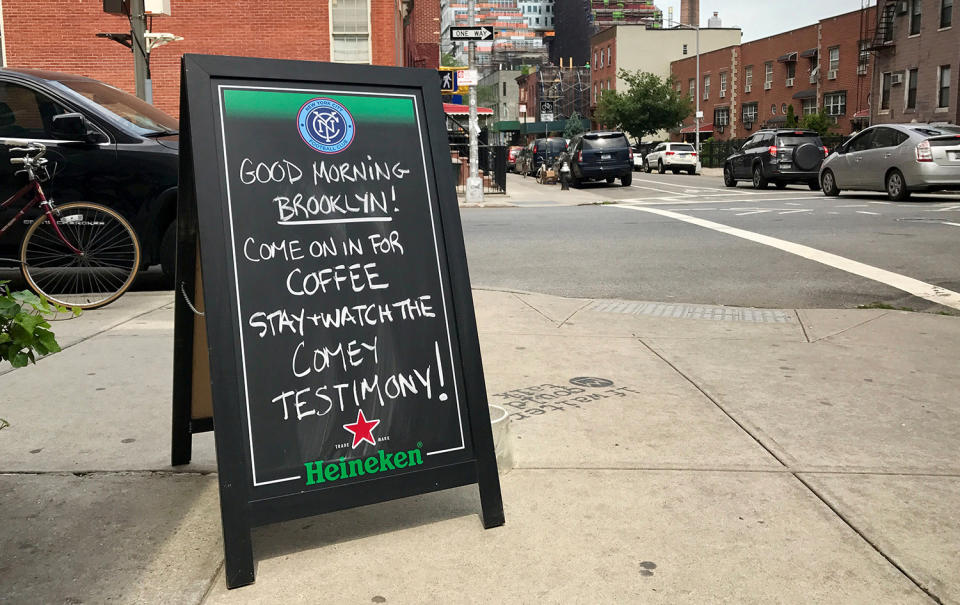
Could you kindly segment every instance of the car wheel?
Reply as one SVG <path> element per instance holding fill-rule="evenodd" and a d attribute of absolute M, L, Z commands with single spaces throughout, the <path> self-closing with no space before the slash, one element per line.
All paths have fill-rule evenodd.
<path fill-rule="evenodd" d="M 733 174 L 732 167 L 728 164 L 724 166 L 723 173 L 723 182 L 726 187 L 736 187 L 737 182 Z"/>
<path fill-rule="evenodd" d="M 815 180 L 812 180 L 808 182 L 808 186 L 811 191 L 818 191 L 820 190 L 820 186 L 819 182 Z"/>
<path fill-rule="evenodd" d="M 821 189 L 825 196 L 835 196 L 839 195 L 840 191 L 836 184 L 834 175 L 830 169 L 824 171 L 821 177 Z"/>
<path fill-rule="evenodd" d="M 755 189 L 764 189 L 767 187 L 768 183 L 767 179 L 763 176 L 762 172 L 762 168 L 759 164 L 754 167 L 753 174 L 753 185 Z"/>
<path fill-rule="evenodd" d="M 644 172 L 648 174 L 652 172 L 651 166 L 649 164 L 645 159 L 643 163 L 643 168 Z"/>
<path fill-rule="evenodd" d="M 665 168 L 662 162 L 663 161 L 658 160 L 658 173 L 661 174 L 665 174 Z"/>
<path fill-rule="evenodd" d="M 776 181 L 775 184 L 776 189 L 782 190 L 786 188 L 787 184 L 787 183 L 780 181 Z"/>
<path fill-rule="evenodd" d="M 173 220 L 164 232 L 160 243 L 159 256 L 161 265 L 164 284 L 172 289 L 175 287 L 175 271 L 177 242 L 176 231 L 176 220 Z"/>
<path fill-rule="evenodd" d="M 888 174 L 886 181 L 886 189 L 889 199 L 895 201 L 904 201 L 910 197 L 910 192 L 907 188 L 905 180 L 902 173 L 899 170 L 895 169 Z"/>
<path fill-rule="evenodd" d="M 687 171 L 689 175 L 696 175 L 696 168 L 691 168 L 687 170 Z"/>
<path fill-rule="evenodd" d="M 679 169 L 677 168 L 672 168 L 671 171 L 674 175 L 679 174 Z"/>
<path fill-rule="evenodd" d="M 631 185 L 632 181 L 632 174 L 628 174 L 623 177 L 622 176 L 620 180 L 623 187 L 627 187 Z"/>
<path fill-rule="evenodd" d="M 615 182 L 616 178 L 614 177 L 607 177 L 606 179 L 606 183 L 608 184 L 612 184 Z"/>

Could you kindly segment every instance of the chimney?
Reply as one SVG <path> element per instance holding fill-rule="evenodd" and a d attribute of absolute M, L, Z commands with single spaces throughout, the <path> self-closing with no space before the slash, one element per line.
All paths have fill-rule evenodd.
<path fill-rule="evenodd" d="M 700 25 L 699 14 L 699 0 L 681 0 L 681 8 L 680 21 L 682 24 L 698 26 Z"/>

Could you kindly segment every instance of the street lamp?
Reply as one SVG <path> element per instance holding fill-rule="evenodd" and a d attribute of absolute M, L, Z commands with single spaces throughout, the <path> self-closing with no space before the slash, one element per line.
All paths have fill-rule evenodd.
<path fill-rule="evenodd" d="M 691 29 L 696 31 L 696 53 L 695 96 L 695 148 L 697 153 L 698 161 L 700 157 L 700 123 L 701 119 L 700 100 L 700 57 L 699 36 L 700 28 L 699 24 L 695 25 L 679 23 L 674 24 L 671 20 L 669 24 L 671 28 Z"/>

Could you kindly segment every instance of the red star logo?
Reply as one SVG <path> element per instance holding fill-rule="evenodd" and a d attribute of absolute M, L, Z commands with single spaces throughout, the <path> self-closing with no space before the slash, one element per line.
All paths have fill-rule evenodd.
<path fill-rule="evenodd" d="M 353 434 L 352 450 L 354 449 L 361 443 L 365 441 L 372 445 L 376 445 L 375 441 L 372 434 L 373 429 L 379 425 L 380 420 L 378 419 L 368 421 L 361 410 L 359 410 L 357 419 L 355 423 L 346 424 L 342 427 Z"/>

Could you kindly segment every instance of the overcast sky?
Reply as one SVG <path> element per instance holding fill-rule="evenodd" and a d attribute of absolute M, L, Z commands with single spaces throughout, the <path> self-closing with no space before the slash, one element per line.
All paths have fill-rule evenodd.
<path fill-rule="evenodd" d="M 743 42 L 747 42 L 782 32 L 812 24 L 823 18 L 834 16 L 855 10 L 859 10 L 864 3 L 875 4 L 875 0 L 700 0 L 700 25 L 706 28 L 708 19 L 714 11 L 718 11 L 724 27 L 739 26 L 743 32 Z M 680 0 L 655 0 L 655 4 L 663 11 L 666 20 L 668 7 L 673 7 L 675 21 L 680 19 Z"/>

